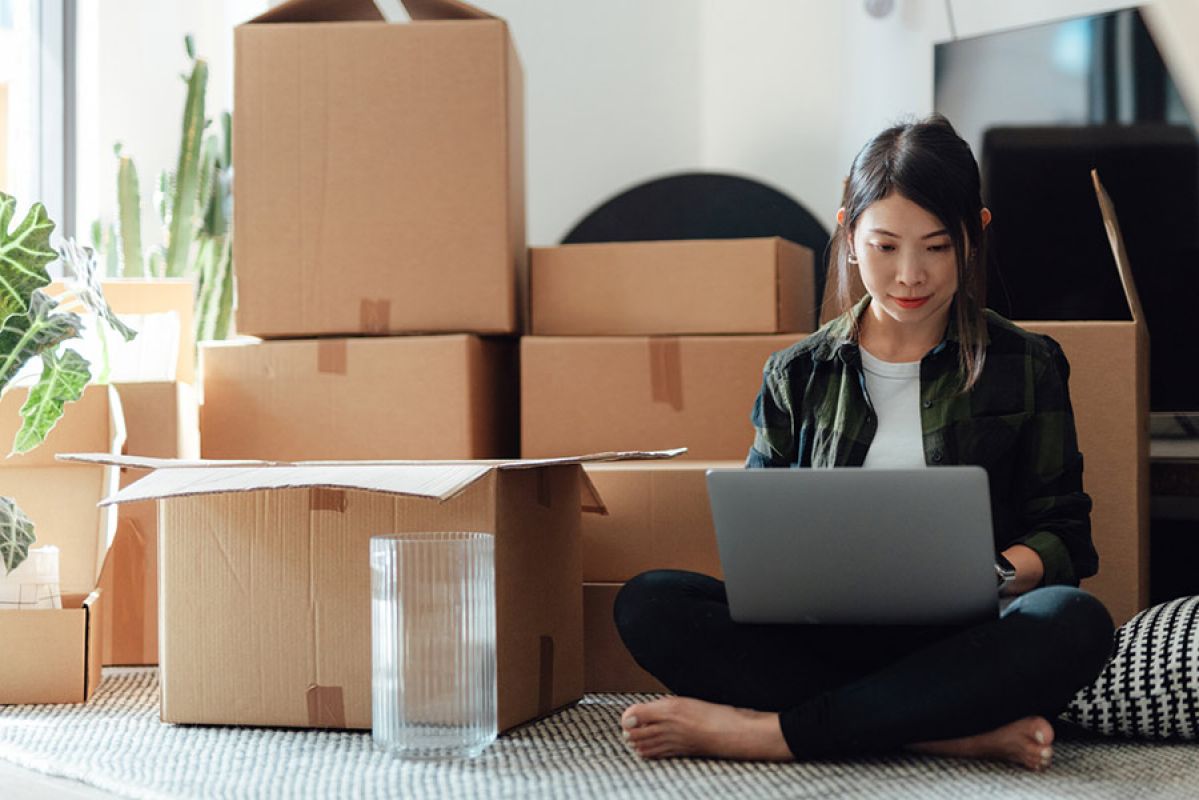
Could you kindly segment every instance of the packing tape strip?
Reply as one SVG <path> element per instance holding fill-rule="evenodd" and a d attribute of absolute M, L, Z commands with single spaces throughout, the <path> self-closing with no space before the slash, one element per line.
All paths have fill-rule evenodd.
<path fill-rule="evenodd" d="M 306 695 L 308 715 L 308 726 L 316 728 L 333 728 L 342 729 L 346 728 L 344 705 L 344 694 L 341 686 L 322 686 L 313 684 L 308 687 Z"/>
<path fill-rule="evenodd" d="M 346 492 L 342 490 L 317 487 L 309 489 L 309 511 L 333 511 L 339 513 L 344 513 L 347 506 Z"/>
<path fill-rule="evenodd" d="M 552 637 L 542 635 L 540 639 L 538 716 L 545 716 L 554 710 L 554 642 Z"/>
<path fill-rule="evenodd" d="M 345 375 L 347 371 L 347 341 L 343 339 L 329 339 L 327 340 L 319 340 L 317 344 L 317 368 L 319 373 Z"/>
<path fill-rule="evenodd" d="M 650 370 L 652 400 L 656 403 L 667 403 L 676 411 L 682 411 L 684 406 L 681 361 L 681 351 L 679 339 L 672 337 L 665 338 L 651 338 L 649 342 Z"/>
<path fill-rule="evenodd" d="M 391 328 L 390 319 L 391 314 L 390 301 L 385 299 L 372 300 L 364 298 L 360 302 L 360 332 L 370 334 L 384 334 L 389 333 Z"/>

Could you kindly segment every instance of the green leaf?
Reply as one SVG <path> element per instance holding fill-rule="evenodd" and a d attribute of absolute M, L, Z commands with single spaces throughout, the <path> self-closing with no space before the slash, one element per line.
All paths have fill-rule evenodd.
<path fill-rule="evenodd" d="M 64 341 L 78 336 L 82 325 L 81 319 L 74 313 L 57 311 L 57 302 L 40 290 L 34 292 L 30 308 L 25 314 L 10 316 L 0 327 L 0 388 L 4 387 L 31 358 L 55 347 Z"/>
<path fill-rule="evenodd" d="M 4 564 L 6 576 L 27 558 L 30 546 L 35 540 L 34 525 L 10 497 L 0 497 L 0 562 Z"/>
<path fill-rule="evenodd" d="M 33 291 L 49 284 L 51 280 L 46 268 L 57 256 L 50 246 L 50 235 L 54 228 L 43 205 L 34 203 L 18 227 L 10 233 L 9 228 L 16 206 L 16 198 L 0 192 L 0 324 L 12 315 L 26 313 Z"/>
<path fill-rule="evenodd" d="M 64 413 L 65 404 L 79 399 L 90 378 L 89 362 L 73 350 L 68 349 L 59 357 L 52 349 L 42 353 L 43 371 L 38 383 L 31 389 L 26 402 L 20 412 L 23 419 L 22 428 L 18 431 L 13 447 L 13 454 L 24 453 L 41 444 Z"/>
<path fill-rule="evenodd" d="M 129 341 L 136 337 L 137 332 L 125 325 L 109 307 L 103 293 L 99 268 L 94 251 L 87 247 L 79 245 L 74 239 L 68 239 L 59 250 L 64 265 L 69 287 L 91 311 L 106 322 L 110 328 Z"/>

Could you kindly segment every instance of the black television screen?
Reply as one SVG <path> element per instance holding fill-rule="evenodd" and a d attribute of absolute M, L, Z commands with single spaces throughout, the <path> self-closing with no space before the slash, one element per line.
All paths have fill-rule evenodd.
<path fill-rule="evenodd" d="M 982 173 L 984 200 L 994 213 L 988 305 L 1010 318 L 1020 320 L 1087 319 L 1127 319 L 1129 314 L 1090 183 L 1089 171 L 1096 167 L 1116 207 L 1150 334 L 1150 400 L 1152 411 L 1199 411 L 1199 378 L 1190 367 L 1199 360 L 1199 314 L 1192 308 L 1199 295 L 1199 137 L 1139 10 L 1130 9 L 937 44 L 935 51 L 935 109 L 946 115 L 976 152 Z"/>

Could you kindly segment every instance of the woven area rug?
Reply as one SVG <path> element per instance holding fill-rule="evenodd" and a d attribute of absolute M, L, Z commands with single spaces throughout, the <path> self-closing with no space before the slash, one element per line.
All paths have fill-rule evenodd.
<path fill-rule="evenodd" d="M 744 764 L 703 760 L 641 761 L 627 749 L 617 730 L 622 709 L 643 695 L 589 695 L 576 707 L 502 737 L 481 756 L 471 761 L 406 762 L 374 749 L 368 733 L 176 726 L 158 721 L 155 669 L 109 671 L 91 703 L 83 706 L 0 706 L 0 758 L 46 774 L 74 779 L 125 798 L 224 798 L 247 797 L 318 798 L 549 798 L 578 797 L 682 798 L 709 797 L 800 798 L 854 797 L 919 798 L 1195 798 L 1199 792 L 1199 749 L 1194 745 L 1075 740 L 1058 743 L 1055 765 L 1047 774 L 1031 774 L 1007 765 L 911 756 L 802 764 Z"/>

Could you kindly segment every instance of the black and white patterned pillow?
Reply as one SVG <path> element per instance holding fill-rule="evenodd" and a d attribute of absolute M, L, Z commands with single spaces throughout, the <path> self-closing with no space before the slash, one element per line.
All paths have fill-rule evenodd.
<path fill-rule="evenodd" d="M 1093 684 L 1079 691 L 1062 714 L 1064 718 L 1098 733 L 1155 739 L 1172 738 L 1199 739 L 1199 595 L 1175 600 L 1146 609 L 1118 629 L 1112 658 Z"/>

